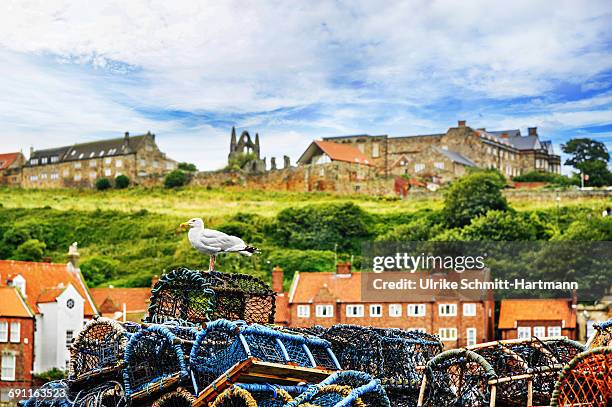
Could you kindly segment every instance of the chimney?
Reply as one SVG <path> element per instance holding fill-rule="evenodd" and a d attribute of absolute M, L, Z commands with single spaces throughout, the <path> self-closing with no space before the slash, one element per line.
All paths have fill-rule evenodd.
<path fill-rule="evenodd" d="M 68 256 L 67 254 L 68 260 L 68 266 L 73 270 L 71 271 L 75 271 L 79 269 L 79 264 L 80 256 L 78 252 L 78 244 L 79 243 L 75 242 L 69 246 Z"/>
<path fill-rule="evenodd" d="M 34 152 L 34 150 L 33 146 L 30 146 L 30 151 L 29 149 L 30 153 L 29 158 L 31 158 Z"/>
<path fill-rule="evenodd" d="M 276 293 L 280 293 L 284 292 L 283 286 L 284 282 L 284 272 L 282 268 L 278 266 L 277 266 L 273 268 L 272 273 L 272 290 Z"/>
<path fill-rule="evenodd" d="M 528 130 L 528 135 L 531 136 L 537 136 L 537 127 L 529 127 Z"/>
<path fill-rule="evenodd" d="M 459 120 L 458 123 L 458 127 L 466 127 L 466 120 Z"/>
<path fill-rule="evenodd" d="M 129 139 L 129 132 L 126 131 L 124 134 L 124 139 L 127 140 Z"/>
<path fill-rule="evenodd" d="M 339 275 L 351 275 L 351 270 L 352 266 L 350 262 L 338 262 L 336 266 L 336 274 Z"/>
<path fill-rule="evenodd" d="M 503 133 L 501 136 L 501 138 L 506 139 L 510 138 L 509 137 L 507 133 Z"/>

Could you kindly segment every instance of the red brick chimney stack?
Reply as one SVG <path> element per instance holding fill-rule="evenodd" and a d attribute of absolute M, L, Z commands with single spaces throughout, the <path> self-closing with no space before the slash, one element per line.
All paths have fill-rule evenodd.
<path fill-rule="evenodd" d="M 528 130 L 528 135 L 531 136 L 537 136 L 537 127 L 529 127 Z"/>
<path fill-rule="evenodd" d="M 501 138 L 506 139 L 510 138 L 509 137 L 507 133 L 503 133 L 501 136 Z"/>
<path fill-rule="evenodd" d="M 458 127 L 466 127 L 466 120 L 459 120 L 458 123 Z"/>
<path fill-rule="evenodd" d="M 338 262 L 336 268 L 336 274 L 341 275 L 351 275 L 352 271 L 352 264 L 349 262 Z"/>
<path fill-rule="evenodd" d="M 281 293 L 284 292 L 283 286 L 284 284 L 284 272 L 282 268 L 278 266 L 277 266 L 273 268 L 272 273 L 272 287 L 273 291 L 277 293 Z"/>

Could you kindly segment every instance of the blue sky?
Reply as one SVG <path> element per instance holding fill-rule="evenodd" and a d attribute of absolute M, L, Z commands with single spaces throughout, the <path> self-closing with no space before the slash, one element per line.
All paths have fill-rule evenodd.
<path fill-rule="evenodd" d="M 593 137 L 612 146 L 612 1 L 525 1 L 501 2 L 480 0 L 379 2 L 371 1 L 286 1 L 246 2 L 146 1 L 66 2 L 53 0 L 45 2 L 1 2 L 0 7 L 0 120 L 4 127 L 0 137 L 0 151 L 50 147 L 108 137 L 153 131 L 163 151 L 176 160 L 194 162 L 202 169 L 218 169 L 226 163 L 231 125 L 260 134 L 263 156 L 289 155 L 294 162 L 313 139 L 334 135 L 364 133 L 397 136 L 442 132 L 462 118 L 470 125 L 494 130 L 537 126 L 543 139 L 552 139 L 556 147 L 571 137 Z"/>

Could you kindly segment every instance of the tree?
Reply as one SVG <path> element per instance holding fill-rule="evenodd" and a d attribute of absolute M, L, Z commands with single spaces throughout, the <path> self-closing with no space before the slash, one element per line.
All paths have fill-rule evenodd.
<path fill-rule="evenodd" d="M 87 282 L 94 286 L 109 280 L 117 273 L 118 263 L 114 260 L 99 256 L 94 256 L 81 264 L 80 268 Z"/>
<path fill-rule="evenodd" d="M 602 186 L 612 184 L 612 175 L 607 166 L 610 156 L 605 144 L 601 142 L 587 138 L 572 139 L 562 146 L 563 152 L 572 156 L 564 162 L 567 165 L 571 165 L 583 174 L 588 175 L 588 186 Z"/>
<path fill-rule="evenodd" d="M 192 172 L 196 172 L 197 170 L 197 169 L 196 165 L 192 163 L 182 162 L 178 164 L 178 169 L 185 171 Z"/>
<path fill-rule="evenodd" d="M 463 228 L 461 232 L 462 240 L 473 241 L 526 241 L 535 240 L 537 236 L 537 231 L 535 226 L 528 217 L 513 211 L 500 211 L 494 210 L 471 220 L 470 224 Z"/>
<path fill-rule="evenodd" d="M 588 180 L 585 180 L 585 185 L 597 187 L 604 186 L 612 184 L 612 174 L 607 167 L 607 163 L 599 160 L 593 160 L 591 161 L 586 161 L 580 164 L 579 163 L 579 168 L 583 174 L 588 175 Z M 580 182 L 579 174 L 577 177 L 577 181 Z"/>
<path fill-rule="evenodd" d="M 109 179 L 105 178 L 100 178 L 96 181 L 95 185 L 96 189 L 100 191 L 103 191 L 108 189 L 111 188 L 111 183 Z"/>
<path fill-rule="evenodd" d="M 166 188 L 175 188 L 180 187 L 185 185 L 189 182 L 189 178 L 188 178 L 186 173 L 181 170 L 175 170 L 166 175 L 164 180 L 164 184 Z"/>
<path fill-rule="evenodd" d="M 230 171 L 239 171 L 249 162 L 256 159 L 258 157 L 253 153 L 244 153 L 232 157 L 229 161 L 228 164 L 225 168 L 225 170 Z"/>
<path fill-rule="evenodd" d="M 469 224 L 472 219 L 478 216 L 485 214 L 490 210 L 504 210 L 508 209 L 508 204 L 502 193 L 505 183 L 505 179 L 501 174 L 491 171 L 475 171 L 464 176 L 454 181 L 445 192 L 443 214 L 448 224 L 453 227 L 461 227 Z"/>
<path fill-rule="evenodd" d="M 130 178 L 125 175 L 120 175 L 115 178 L 115 188 L 120 189 L 124 189 L 128 187 L 130 183 Z"/>
<path fill-rule="evenodd" d="M 42 259 L 44 252 L 46 248 L 46 244 L 36 239 L 29 239 L 18 247 L 14 253 L 14 260 L 31 261 L 39 261 Z"/>

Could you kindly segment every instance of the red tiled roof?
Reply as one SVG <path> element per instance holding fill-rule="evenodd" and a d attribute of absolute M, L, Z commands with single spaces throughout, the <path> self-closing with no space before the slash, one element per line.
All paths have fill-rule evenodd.
<path fill-rule="evenodd" d="M 315 141 L 314 143 L 326 154 L 333 160 L 337 161 L 341 161 L 371 165 L 366 155 L 358 149 L 347 144 L 338 143 L 326 141 Z"/>
<path fill-rule="evenodd" d="M 320 292 L 325 291 L 325 297 L 333 296 L 337 301 L 348 302 L 357 302 L 361 301 L 361 277 L 359 273 L 345 274 L 338 275 L 334 272 L 297 272 L 289 301 L 292 303 L 307 303 L 314 302 Z"/>
<path fill-rule="evenodd" d="M 39 296 L 36 301 L 38 303 L 44 303 L 55 302 L 58 296 L 59 296 L 65 291 L 65 287 L 60 288 L 46 289 L 45 289 Z M 26 283 L 26 291 L 27 289 L 27 281 Z"/>
<path fill-rule="evenodd" d="M 20 153 L 16 152 L 17 153 L 8 153 L 0 154 L 0 171 L 1 171 L 7 168 L 19 157 Z"/>
<path fill-rule="evenodd" d="M 0 317 L 33 317 L 33 314 L 16 287 L 0 287 L 0 298 L 2 299 L 0 302 Z"/>
<path fill-rule="evenodd" d="M 106 313 L 113 312 L 122 311 L 124 302 L 126 305 L 126 313 L 144 313 L 148 306 L 151 293 L 150 288 L 92 288 L 90 291 L 97 307 L 102 311 Z"/>
<path fill-rule="evenodd" d="M 46 291 L 63 288 L 71 283 L 79 293 L 85 300 L 84 307 L 84 313 L 86 317 L 91 317 L 97 313 L 85 284 L 82 276 L 77 272 L 71 272 L 68 268 L 66 264 L 4 260 L 0 260 L 0 275 L 1 279 L 0 284 L 4 284 L 18 275 L 21 275 L 26 281 L 26 300 L 33 311 L 39 312 L 38 308 L 36 304 L 41 296 L 41 294 L 46 301 L 47 297 Z"/>
<path fill-rule="evenodd" d="M 576 314 L 575 309 L 572 309 L 572 303 L 571 299 L 507 299 L 501 301 L 500 313 L 498 327 L 500 329 L 515 329 L 515 321 L 557 321 L 555 320 L 565 321 L 565 325 L 569 327 L 575 327 L 576 323 Z"/>

